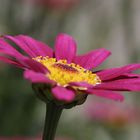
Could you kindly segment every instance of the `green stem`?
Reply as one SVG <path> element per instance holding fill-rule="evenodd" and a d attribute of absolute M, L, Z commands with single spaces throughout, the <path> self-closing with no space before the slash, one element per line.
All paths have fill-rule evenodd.
<path fill-rule="evenodd" d="M 47 109 L 46 114 L 45 125 L 44 129 L 43 138 L 42 140 L 54 140 L 56 130 L 58 122 L 59 122 L 59 119 L 61 115 L 63 108 L 62 106 L 57 106 L 56 104 L 52 103 L 47 103 Z"/>

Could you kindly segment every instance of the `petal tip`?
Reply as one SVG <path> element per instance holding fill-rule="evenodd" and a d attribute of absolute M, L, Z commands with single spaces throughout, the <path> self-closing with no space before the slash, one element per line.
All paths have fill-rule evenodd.
<path fill-rule="evenodd" d="M 72 36 L 62 33 L 61 33 L 56 37 L 55 46 L 55 56 L 57 60 L 64 59 L 68 61 L 68 63 L 71 63 L 76 55 L 76 53 L 77 47 L 76 42 L 73 38 Z"/>

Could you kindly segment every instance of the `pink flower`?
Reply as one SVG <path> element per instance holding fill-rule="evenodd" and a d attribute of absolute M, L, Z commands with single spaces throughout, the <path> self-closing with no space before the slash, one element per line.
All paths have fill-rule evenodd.
<path fill-rule="evenodd" d="M 78 0 L 35 0 L 36 3 L 43 6 L 47 7 L 51 9 L 58 10 L 66 10 L 70 9 L 74 6 L 80 1 Z"/>
<path fill-rule="evenodd" d="M 86 109 L 86 114 L 89 118 L 89 119 L 94 121 L 98 121 L 105 124 L 113 126 L 121 127 L 126 125 L 127 124 L 131 124 L 139 121 L 140 114 L 140 110 L 134 106 L 130 105 L 123 104 L 119 104 L 115 102 L 98 102 L 94 101 L 94 103 L 89 104 Z"/>
<path fill-rule="evenodd" d="M 107 50 L 103 48 L 98 49 L 87 53 L 83 55 L 76 55 L 76 51 L 77 47 L 75 40 L 70 36 L 66 34 L 59 34 L 56 39 L 55 44 L 54 50 L 47 45 L 28 36 L 22 35 L 13 36 L 5 35 L 0 38 L 0 54 L 1 52 L 0 60 L 18 67 L 24 69 L 24 75 L 25 79 L 29 80 L 34 85 L 34 89 L 40 92 L 40 98 L 43 100 L 44 97 L 50 100 L 54 100 L 61 103 L 66 102 L 70 103 L 74 101 L 76 105 L 84 102 L 88 94 L 95 95 L 121 101 L 123 100 L 123 96 L 117 91 L 140 91 L 140 75 L 131 72 L 140 68 L 140 64 L 130 64 L 122 67 L 107 69 L 93 72 L 90 70 L 94 69 L 101 64 L 111 53 Z M 14 43 L 28 55 L 26 56 L 21 53 L 8 43 L 10 41 Z"/>

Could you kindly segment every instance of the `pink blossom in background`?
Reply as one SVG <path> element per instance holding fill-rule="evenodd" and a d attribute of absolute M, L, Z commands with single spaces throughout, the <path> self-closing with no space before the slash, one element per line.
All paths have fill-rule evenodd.
<path fill-rule="evenodd" d="M 93 103 L 87 105 L 86 112 L 87 117 L 92 121 L 96 121 L 102 123 L 114 126 L 118 126 L 120 127 L 124 126 L 128 124 L 131 124 L 136 123 L 140 121 L 140 109 L 136 107 L 133 105 L 120 104 L 115 102 L 99 102 L 93 101 Z"/>
<path fill-rule="evenodd" d="M 50 9 L 57 10 L 67 10 L 72 8 L 79 3 L 79 0 L 35 0 L 35 3 L 39 4 L 38 5 L 46 7 Z"/>

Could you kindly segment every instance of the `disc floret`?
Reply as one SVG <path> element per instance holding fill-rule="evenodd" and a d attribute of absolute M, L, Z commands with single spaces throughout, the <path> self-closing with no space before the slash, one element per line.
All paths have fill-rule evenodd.
<path fill-rule="evenodd" d="M 55 81 L 60 85 L 64 87 L 68 86 L 69 83 L 74 82 L 85 82 L 92 85 L 100 84 L 101 82 L 100 78 L 96 75 L 97 74 L 92 73 L 92 71 L 85 69 L 79 65 L 78 65 L 74 63 L 67 63 L 67 60 L 58 60 L 57 62 L 56 58 L 50 58 L 47 56 L 45 57 L 39 56 L 35 58 L 33 58 L 33 59 L 39 62 L 45 66 L 51 72 L 47 74 L 48 78 Z"/>

